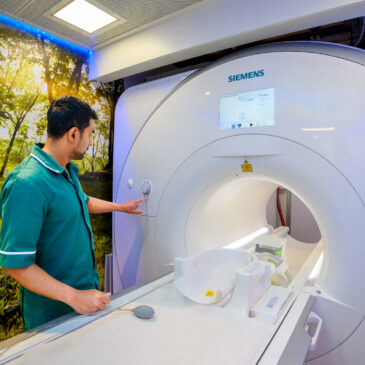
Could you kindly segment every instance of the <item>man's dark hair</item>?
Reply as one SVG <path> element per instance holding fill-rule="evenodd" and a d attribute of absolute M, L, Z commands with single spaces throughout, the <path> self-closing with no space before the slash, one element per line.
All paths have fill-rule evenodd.
<path fill-rule="evenodd" d="M 82 134 L 84 129 L 89 126 L 90 119 L 98 119 L 96 113 L 89 105 L 78 98 L 71 96 L 63 96 L 53 101 L 47 113 L 47 121 L 48 119 L 47 132 L 49 137 L 58 138 L 62 137 L 67 131 L 74 127 L 78 128 Z"/>

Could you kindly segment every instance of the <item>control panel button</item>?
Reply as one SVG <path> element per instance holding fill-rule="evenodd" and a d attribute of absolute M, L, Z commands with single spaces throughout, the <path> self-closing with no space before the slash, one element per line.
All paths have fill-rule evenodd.
<path fill-rule="evenodd" d="M 144 196 L 149 195 L 151 192 L 151 183 L 148 181 L 144 181 L 143 183 L 142 181 L 141 187 L 141 191 Z"/>

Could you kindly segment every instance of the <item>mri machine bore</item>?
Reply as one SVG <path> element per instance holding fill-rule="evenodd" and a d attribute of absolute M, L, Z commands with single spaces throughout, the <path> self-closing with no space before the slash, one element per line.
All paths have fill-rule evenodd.
<path fill-rule="evenodd" d="M 365 153 L 365 109 L 360 91 L 365 83 L 365 53 L 357 49 L 331 44 L 297 42 L 264 46 L 232 55 L 203 69 L 169 77 L 127 89 L 118 102 L 115 127 L 113 200 L 118 201 L 147 197 L 142 217 L 114 214 L 113 219 L 113 289 L 115 293 L 130 287 L 112 300 L 111 309 L 92 316 L 75 317 L 42 333 L 43 346 L 20 343 L 1 357 L 0 361 L 14 358 L 13 364 L 27 361 L 66 363 L 76 358 L 82 363 L 108 360 L 112 363 L 141 364 L 148 362 L 155 364 L 302 364 L 364 364 L 365 356 L 362 344 L 365 333 L 365 282 L 363 278 L 365 247 L 363 235 L 365 186 L 363 157 Z M 266 262 L 253 270 L 244 272 L 242 282 L 238 273 L 232 296 L 210 305 L 197 303 L 182 295 L 174 284 L 174 264 L 182 260 L 191 268 L 213 252 L 223 255 L 224 249 L 255 255 L 255 244 L 269 240 L 285 242 L 285 259 L 288 271 L 283 284 L 264 282 L 268 270 L 274 272 L 273 265 Z M 321 240 L 314 246 L 293 239 L 284 227 L 274 229 L 267 223 L 266 208 L 269 199 L 279 185 L 298 195 L 313 215 L 321 231 Z M 143 321 L 118 313 L 113 309 L 138 305 L 153 305 L 157 316 L 151 321 Z M 281 305 L 273 315 L 269 309 L 275 306 L 275 301 Z M 249 305 L 245 301 L 250 292 L 255 294 Z M 255 269 L 261 274 L 258 280 L 253 280 Z M 198 287 L 199 282 L 189 284 Z"/>

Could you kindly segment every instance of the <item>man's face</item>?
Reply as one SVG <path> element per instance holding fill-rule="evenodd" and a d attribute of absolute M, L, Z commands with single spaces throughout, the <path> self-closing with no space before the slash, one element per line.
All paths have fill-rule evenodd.
<path fill-rule="evenodd" d="M 80 138 L 78 143 L 74 151 L 74 155 L 73 159 L 78 160 L 82 160 L 87 150 L 92 144 L 92 135 L 95 131 L 94 126 L 94 121 L 95 120 L 91 119 L 89 125 L 89 126 L 84 129 L 82 135 L 80 132 Z"/>

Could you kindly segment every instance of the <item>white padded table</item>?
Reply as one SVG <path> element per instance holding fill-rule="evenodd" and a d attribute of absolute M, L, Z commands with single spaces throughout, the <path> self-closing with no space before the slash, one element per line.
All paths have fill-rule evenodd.
<path fill-rule="evenodd" d="M 279 321 L 274 324 L 246 317 L 227 308 L 196 304 L 180 295 L 172 281 L 125 305 L 124 308 L 132 308 L 141 304 L 151 305 L 155 310 L 156 314 L 152 320 L 140 320 L 128 312 L 114 311 L 88 324 L 53 341 L 39 345 L 29 350 L 22 356 L 13 360 L 10 364 L 67 364 L 71 363 L 86 364 L 106 363 L 111 364 L 143 364 L 147 363 L 156 364 L 218 364 L 255 364 L 268 344 L 277 329 Z M 117 308 L 117 300 L 112 302 L 112 307 Z M 56 326 L 52 331 L 58 331 Z"/>

